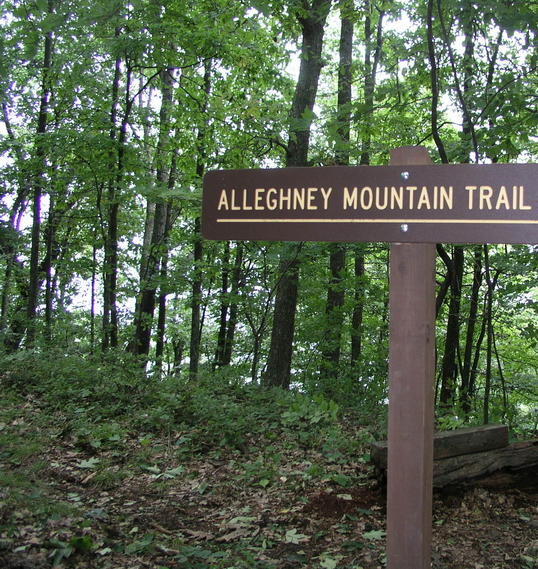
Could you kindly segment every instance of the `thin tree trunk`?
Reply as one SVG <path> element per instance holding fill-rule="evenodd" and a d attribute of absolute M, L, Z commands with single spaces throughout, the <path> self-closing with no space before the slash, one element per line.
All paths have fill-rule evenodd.
<path fill-rule="evenodd" d="M 473 280 L 469 304 L 470 303 L 463 363 L 461 371 L 461 395 L 460 397 L 462 409 L 465 417 L 468 417 L 471 409 L 470 399 L 471 395 L 471 380 L 470 376 L 472 361 L 472 354 L 476 323 L 477 319 L 479 295 L 482 279 L 482 246 L 477 246 L 474 251 L 473 262 Z"/>
<path fill-rule="evenodd" d="M 222 259 L 221 282 L 220 303 L 219 326 L 216 350 L 213 365 L 213 369 L 215 369 L 222 366 L 225 347 L 227 326 L 227 319 L 229 303 L 228 296 L 229 277 L 230 267 L 230 242 L 226 241 L 224 244 L 224 250 Z"/>
<path fill-rule="evenodd" d="M 112 174 L 108 182 L 107 199 L 107 212 L 104 254 L 103 303 L 103 320 L 102 347 L 104 351 L 117 344 L 117 313 L 116 302 L 117 268 L 117 246 L 118 198 L 116 188 L 117 176 Z M 117 121 L 122 60 L 119 56 L 115 62 L 114 78 L 112 84 L 110 122 L 110 139 L 115 145 L 117 138 Z M 110 153 L 110 164 L 112 172 L 116 172 L 118 164 L 116 158 L 118 154 L 117 150 Z M 118 38 L 120 34 L 120 29 L 116 28 L 114 37 Z"/>
<path fill-rule="evenodd" d="M 191 323 L 189 353 L 189 379 L 197 379 L 199 368 L 202 325 L 202 314 L 203 258 L 204 250 L 201 232 L 201 220 L 199 216 L 194 221 L 193 242 L 193 272 L 191 292 Z M 213 63 L 211 59 L 205 61 L 203 86 L 204 96 L 202 107 L 202 116 L 197 135 L 197 159 L 196 172 L 198 179 L 202 180 L 205 170 L 206 151 L 207 119 L 204 115 L 208 108 L 211 88 L 212 70 Z"/>
<path fill-rule="evenodd" d="M 458 370 L 457 361 L 457 355 L 459 342 L 460 328 L 460 318 L 461 292 L 463 277 L 464 251 L 461 246 L 454 246 L 452 259 L 445 253 L 442 257 L 451 275 L 451 294 L 450 298 L 446 330 L 445 347 L 442 361 L 441 376 L 440 405 L 446 410 L 454 404 L 456 393 L 456 378 Z"/>
<path fill-rule="evenodd" d="M 238 299 L 239 291 L 242 285 L 242 279 L 241 275 L 242 271 L 243 255 L 243 242 L 238 242 L 236 246 L 236 252 L 232 274 L 232 280 L 230 293 L 231 297 L 228 324 L 226 332 L 225 347 L 223 357 L 223 365 L 230 365 L 231 361 L 234 339 L 238 316 Z"/>
<path fill-rule="evenodd" d="M 46 257 L 47 261 L 45 268 L 46 281 L 45 288 L 45 339 L 50 345 L 52 341 L 53 298 L 53 281 L 52 268 L 53 248 L 56 237 L 55 233 L 57 228 L 55 205 L 55 199 L 52 193 L 49 198 L 50 202 L 47 230 L 45 234 Z"/>
<path fill-rule="evenodd" d="M 313 0 L 307 12 L 299 14 L 298 18 L 302 31 L 301 63 L 290 114 L 290 130 L 286 156 L 286 167 L 307 166 L 311 121 L 322 64 L 321 57 L 325 22 L 330 8 L 331 0 Z M 292 244 L 284 244 L 281 251 L 278 272 L 279 277 L 276 295 L 270 346 L 266 372 L 263 380 L 265 385 L 289 388 L 298 289 L 299 269 L 299 255 L 302 245 Z"/>
<path fill-rule="evenodd" d="M 434 0 L 428 0 L 427 11 L 427 34 L 428 54 L 430 66 L 431 103 L 431 121 L 432 135 L 443 163 L 449 163 L 447 154 L 439 132 L 438 117 L 439 93 L 439 88 L 437 70 L 437 64 L 435 50 L 433 24 L 433 14 Z"/>
<path fill-rule="evenodd" d="M 156 343 L 155 348 L 155 365 L 156 375 L 160 377 L 162 373 L 165 342 L 166 318 L 166 304 L 167 300 L 166 283 L 168 275 L 168 250 L 164 250 L 161 261 L 160 282 L 160 291 L 157 304 L 158 306 Z"/>
<path fill-rule="evenodd" d="M 493 323 L 493 295 L 500 272 L 498 270 L 492 277 L 489 256 L 489 246 L 484 244 L 484 269 L 487 286 L 485 315 L 486 323 L 486 366 L 484 390 L 483 413 L 483 424 L 489 424 L 489 412 L 490 398 L 492 379 L 492 369 L 493 347 L 494 338 Z"/>
<path fill-rule="evenodd" d="M 201 219 L 196 217 L 194 227 L 193 266 L 193 273 L 191 293 L 191 328 L 189 352 L 190 363 L 189 364 L 189 373 L 191 379 L 196 379 L 198 374 L 200 355 L 201 329 L 201 323 L 203 272 L 202 264 L 203 260 L 203 243 L 201 233 Z"/>
<path fill-rule="evenodd" d="M 243 254 L 243 243 L 237 242 L 235 249 L 235 255 L 233 265 L 230 272 L 230 250 L 226 246 L 223 262 L 221 297 L 221 304 L 218 339 L 214 365 L 215 368 L 226 366 L 231 363 L 233 344 L 238 315 L 238 307 L 237 296 L 239 292 Z"/>
<path fill-rule="evenodd" d="M 325 330 L 322 341 L 320 372 L 322 377 L 335 379 L 339 371 L 341 347 L 342 329 L 344 318 L 343 307 L 345 299 L 345 292 L 342 284 L 344 275 L 346 259 L 346 246 L 339 243 L 330 243 L 329 248 L 330 253 L 329 262 L 330 279 L 327 292 Z M 342 2 L 340 9 L 341 26 L 339 52 L 337 115 L 338 126 L 335 153 L 335 160 L 337 165 L 349 165 L 350 155 L 351 98 L 353 35 L 353 23 L 348 12 L 351 8 L 347 2 Z"/>
<path fill-rule="evenodd" d="M 30 268 L 26 317 L 27 315 L 27 347 L 33 346 L 36 338 L 36 322 L 40 281 L 39 274 L 40 241 L 41 223 L 41 203 L 45 185 L 45 152 L 42 139 L 47 129 L 47 118 L 50 94 L 49 76 L 52 64 L 53 42 L 53 32 L 49 31 L 45 37 L 44 44 L 41 91 L 35 146 L 36 146 L 36 169 L 33 180 L 33 193 Z M 54 14 L 54 0 L 48 0 L 47 9 L 48 14 Z"/>
<path fill-rule="evenodd" d="M 383 27 L 384 11 L 379 10 L 378 19 L 375 36 L 375 45 L 372 21 L 372 12 L 373 8 L 370 0 L 366 0 L 364 7 L 365 18 L 364 23 L 364 42 L 365 46 L 363 95 L 365 108 L 361 140 L 361 148 L 360 165 L 369 165 L 371 157 L 372 135 L 372 127 L 374 112 L 374 98 L 378 66 L 381 57 L 383 42 Z M 354 301 L 351 325 L 351 355 L 350 362 L 352 370 L 357 366 L 361 358 L 362 346 L 362 327 L 364 307 L 364 283 L 365 267 L 364 248 L 361 244 L 355 247 L 354 270 Z"/>
<path fill-rule="evenodd" d="M 360 245 L 355 247 L 354 264 L 354 301 L 351 325 L 351 357 L 350 362 L 352 371 L 357 366 L 360 361 L 362 350 L 362 327 L 364 307 L 364 294 L 365 288 L 364 284 L 365 266 L 363 247 Z"/>
<path fill-rule="evenodd" d="M 162 261 L 166 253 L 168 210 L 169 206 L 167 198 L 162 197 L 152 204 L 148 202 L 148 217 L 146 223 L 146 230 L 151 230 L 147 254 L 141 266 L 139 303 L 135 315 L 135 325 L 134 354 L 148 356 L 150 350 L 151 336 L 158 284 Z M 163 189 L 169 177 L 169 171 L 166 154 L 170 138 L 170 116 L 173 102 L 171 70 L 164 69 L 160 72 L 162 95 L 159 135 L 156 151 L 156 176 L 158 187 Z M 149 214 L 151 209 L 153 214 Z"/>
<path fill-rule="evenodd" d="M 366 0 L 364 8 L 365 15 L 364 30 L 365 58 L 364 56 L 364 83 L 363 87 L 365 108 L 361 144 L 362 147 L 360 161 L 361 166 L 370 164 L 370 159 L 372 136 L 372 127 L 374 111 L 374 98 L 376 82 L 377 70 L 380 59 L 383 42 L 382 28 L 383 24 L 384 12 L 379 10 L 379 14 L 375 38 L 375 48 L 374 43 L 372 24 L 372 6 L 370 0 Z"/>
<path fill-rule="evenodd" d="M 322 341 L 320 372 L 322 378 L 332 379 L 336 379 L 339 373 L 341 346 L 342 329 L 344 317 L 343 308 L 345 298 L 345 294 L 343 286 L 343 275 L 345 268 L 346 250 L 345 245 L 337 243 L 332 243 L 330 247 L 329 270 L 330 268 L 330 280 L 327 293 L 326 310 L 325 315 L 326 319 L 325 330 Z"/>

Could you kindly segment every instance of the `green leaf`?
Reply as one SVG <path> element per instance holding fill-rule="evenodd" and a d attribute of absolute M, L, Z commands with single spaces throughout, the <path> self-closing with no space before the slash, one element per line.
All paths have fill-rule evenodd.
<path fill-rule="evenodd" d="M 285 541 L 288 543 L 298 544 L 309 540 L 309 537 L 303 534 L 299 533 L 297 529 L 291 529 L 286 532 L 285 539 Z"/>
<path fill-rule="evenodd" d="M 336 569 L 340 560 L 344 557 L 340 555 L 331 556 L 327 555 L 323 555 L 321 559 L 320 560 L 320 566 L 324 569 Z"/>
<path fill-rule="evenodd" d="M 85 535 L 83 536 L 76 536 L 70 539 L 69 544 L 73 549 L 79 552 L 88 552 L 92 550 L 94 546 L 93 542 L 89 535 Z"/>
<path fill-rule="evenodd" d="M 385 538 L 386 532 L 382 530 L 372 530 L 372 531 L 364 533 L 362 537 L 368 540 L 377 540 Z"/>
<path fill-rule="evenodd" d="M 145 471 L 149 472 L 153 474 L 159 474 L 161 473 L 161 469 L 159 467 L 145 464 L 141 465 L 140 464 L 140 468 Z"/>
<path fill-rule="evenodd" d="M 87 460 L 83 460 L 79 462 L 76 466 L 77 468 L 86 469 L 95 469 L 99 463 L 100 459 L 96 457 L 92 457 Z"/>

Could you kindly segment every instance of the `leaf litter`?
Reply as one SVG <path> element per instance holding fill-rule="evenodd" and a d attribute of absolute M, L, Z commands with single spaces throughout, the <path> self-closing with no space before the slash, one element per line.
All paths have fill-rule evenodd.
<path fill-rule="evenodd" d="M 141 445 L 139 433 L 132 433 L 103 447 L 79 446 L 68 436 L 49 436 L 55 425 L 47 425 L 42 410 L 27 402 L 16 419 L 2 426 L 2 434 L 22 437 L 41 414 L 40 452 L 19 460 L 6 448 L 0 455 L 0 566 L 5 569 L 78 568 L 120 569 L 225 568 L 285 569 L 302 568 L 382 569 L 385 565 L 386 516 L 384 488 L 373 478 L 369 464 L 344 455 L 338 462 L 326 457 L 317 445 L 297 444 L 288 430 L 279 441 L 252 434 L 240 450 L 218 446 L 201 453 L 178 453 L 172 442 L 186 436 L 185 432 L 152 433 L 151 445 Z M 504 486 L 491 477 L 478 484 L 434 493 L 432 565 L 433 569 L 536 569 L 538 565 L 538 476 L 535 470 Z M 360 438 L 359 429 L 348 423 L 345 429 Z"/>

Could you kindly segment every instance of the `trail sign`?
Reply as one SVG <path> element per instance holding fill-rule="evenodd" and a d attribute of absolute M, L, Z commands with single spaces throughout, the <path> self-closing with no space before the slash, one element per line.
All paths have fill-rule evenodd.
<path fill-rule="evenodd" d="M 371 241 L 439 243 L 538 243 L 538 164 L 428 165 L 332 167 L 213 171 L 205 175 L 203 201 L 203 234 L 210 239 L 314 241 Z"/>
<path fill-rule="evenodd" d="M 433 165 L 424 147 L 402 147 L 392 151 L 390 166 L 291 168 L 276 170 L 238 170 L 209 172 L 204 178 L 202 233 L 208 239 L 300 241 L 390 241 L 390 292 L 388 463 L 387 494 L 387 569 L 427 569 L 431 566 L 433 440 L 435 356 L 435 243 L 538 243 L 538 164 Z"/>

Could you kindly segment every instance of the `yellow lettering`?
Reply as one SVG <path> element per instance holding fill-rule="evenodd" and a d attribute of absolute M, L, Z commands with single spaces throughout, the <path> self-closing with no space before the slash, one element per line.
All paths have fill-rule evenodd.
<path fill-rule="evenodd" d="M 263 195 L 265 192 L 265 188 L 256 188 L 255 190 L 254 207 L 255 210 L 264 210 L 265 208 L 263 205 Z"/>
<path fill-rule="evenodd" d="M 325 190 L 325 188 L 321 187 L 320 190 L 322 195 L 323 201 L 323 209 L 326 210 L 328 209 L 328 201 L 330 196 L 332 192 L 332 187 L 330 187 Z"/>
<path fill-rule="evenodd" d="M 237 190 L 233 189 L 231 191 L 231 207 L 230 209 L 234 211 L 237 211 L 241 210 L 241 205 L 236 203 L 236 191 Z"/>
<path fill-rule="evenodd" d="M 377 186 L 375 192 L 375 207 L 380 210 L 383 210 L 387 208 L 388 202 L 388 189 L 386 186 L 383 188 L 383 202 L 381 202 L 380 195 L 380 194 L 382 190 L 379 186 Z"/>
<path fill-rule="evenodd" d="M 419 199 L 417 205 L 417 209 L 421 209 L 423 206 L 427 209 L 431 209 L 430 199 L 429 197 L 428 188 L 427 186 L 423 186 L 420 193 Z"/>
<path fill-rule="evenodd" d="M 403 187 L 401 186 L 398 188 L 391 186 L 391 209 L 395 210 L 395 205 L 397 205 L 399 209 L 403 209 Z"/>
<path fill-rule="evenodd" d="M 288 204 L 287 205 L 286 209 L 291 209 L 291 188 L 287 188 L 287 193 L 285 194 L 285 190 L 284 188 L 280 188 L 279 205 L 279 209 L 282 210 L 284 209 L 284 203 Z"/>
<path fill-rule="evenodd" d="M 477 190 L 477 186 L 473 186 L 469 185 L 465 186 L 465 190 L 469 192 L 468 197 L 468 209 L 473 209 L 473 203 L 474 191 Z"/>
<path fill-rule="evenodd" d="M 409 192 L 408 197 L 409 195 L 409 209 L 414 209 L 414 193 L 417 189 L 417 187 L 415 186 L 409 186 L 405 187 L 405 190 Z"/>
<path fill-rule="evenodd" d="M 479 209 L 484 209 L 484 206 L 487 206 L 487 209 L 491 210 L 492 208 L 491 198 L 493 193 L 493 189 L 489 186 L 480 186 L 479 191 Z"/>
<path fill-rule="evenodd" d="M 226 190 L 223 189 L 220 196 L 219 201 L 217 208 L 220 211 L 222 209 L 228 210 L 229 208 L 228 200 Z"/>
<path fill-rule="evenodd" d="M 317 210 L 318 208 L 316 204 L 312 202 L 314 202 L 316 195 L 317 190 L 318 192 L 318 187 L 309 187 L 307 190 L 307 209 L 310 210 Z"/>
<path fill-rule="evenodd" d="M 304 188 L 298 189 L 300 188 L 294 188 L 293 195 L 293 208 L 291 208 L 295 210 L 298 209 L 305 209 L 305 195 Z"/>
<path fill-rule="evenodd" d="M 360 193 L 360 203 L 361 207 L 363 210 L 367 210 L 371 208 L 372 207 L 373 199 L 373 193 L 371 188 L 367 186 L 366 186 L 364 187 L 363 187 Z M 365 198 L 366 196 L 367 200 L 366 202 Z"/>
<path fill-rule="evenodd" d="M 242 196 L 242 209 L 245 210 L 252 210 L 252 206 L 248 204 L 247 195 L 247 190 L 245 189 L 243 189 Z"/>
<path fill-rule="evenodd" d="M 267 191 L 266 195 L 266 199 L 267 209 L 270 210 L 274 210 L 278 207 L 277 191 L 275 188 L 269 188 Z"/>
<path fill-rule="evenodd" d="M 446 204 L 447 209 L 453 209 L 453 186 L 449 186 L 448 191 L 444 186 L 440 186 L 440 201 L 439 208 L 444 209 Z"/>
<path fill-rule="evenodd" d="M 355 186 L 351 192 L 348 187 L 344 187 L 344 193 L 343 208 L 344 210 L 350 208 L 357 209 L 358 195 L 358 188 Z"/>
<path fill-rule="evenodd" d="M 505 186 L 501 186 L 497 198 L 495 206 L 495 209 L 500 209 L 502 205 L 503 207 L 504 205 L 505 209 L 510 209 L 510 203 L 508 195 Z"/>
<path fill-rule="evenodd" d="M 524 210 L 531 210 L 533 207 L 529 205 L 524 203 L 524 186 L 522 185 L 520 186 L 519 187 L 519 208 L 517 209 Z"/>

